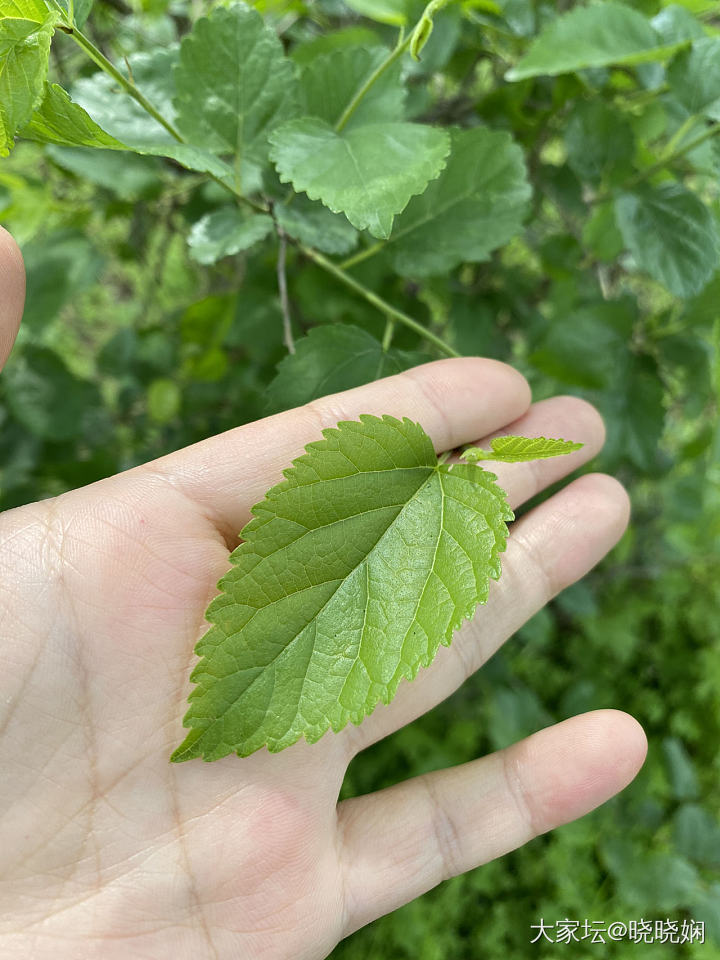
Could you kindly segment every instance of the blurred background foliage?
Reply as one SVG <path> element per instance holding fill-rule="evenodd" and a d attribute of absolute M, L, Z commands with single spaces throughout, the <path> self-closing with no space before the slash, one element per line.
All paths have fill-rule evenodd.
<path fill-rule="evenodd" d="M 383 251 L 354 267 L 353 275 L 397 307 L 420 319 L 464 354 L 481 354 L 513 363 L 530 379 L 536 399 L 560 392 L 581 395 L 599 406 L 608 426 L 608 446 L 591 468 L 610 471 L 628 486 L 635 506 L 632 528 L 602 566 L 542 611 L 448 702 L 355 760 L 343 790 L 347 797 L 503 747 L 543 726 L 585 710 L 613 706 L 630 712 L 645 726 L 650 742 L 648 761 L 634 784 L 596 812 L 452 882 L 359 932 L 336 948 L 335 960 L 465 960 L 557 956 L 558 946 L 530 944 L 532 923 L 570 918 L 602 921 L 693 917 L 706 923 L 706 945 L 572 945 L 572 957 L 720 957 L 720 562 L 720 429 L 718 423 L 720 292 L 717 251 L 696 251 L 706 262 L 702 277 L 674 284 L 653 250 L 655 226 L 644 221 L 634 251 L 607 197 L 685 142 L 697 117 L 671 78 L 684 64 L 599 68 L 511 83 L 504 77 L 538 32 L 574 5 L 563 0 L 471 0 L 442 12 L 420 63 L 408 61 L 409 115 L 427 122 L 508 130 L 524 152 L 534 194 L 523 231 L 482 262 L 463 264 L 441 276 L 417 279 L 399 276 Z M 194 224 L 226 202 L 221 188 L 167 160 L 24 142 L 0 166 L 0 216 L 24 248 L 28 279 L 27 309 L 20 337 L 0 383 L 0 507 L 6 509 L 81 485 L 324 391 L 335 390 L 437 356 L 431 346 L 400 326 L 394 331 L 393 356 L 379 356 L 386 318 L 289 246 L 287 274 L 294 330 L 301 346 L 291 368 L 286 357 L 276 276 L 277 240 L 271 237 L 246 252 L 203 266 L 186 242 Z M 257 4 L 297 64 L 347 44 L 392 43 L 399 21 L 423 8 L 411 0 L 265 0 Z M 86 32 L 116 64 L 132 53 L 173 45 L 210 5 L 193 0 L 97 0 Z M 706 0 L 635 0 L 632 5 L 668 40 L 720 36 L 720 4 Z M 679 183 L 717 219 L 720 178 L 718 140 L 709 139 L 648 179 L 658 188 Z M 51 75 L 68 88 L 95 68 L 62 36 L 53 44 Z M 306 348 L 324 330 L 335 331 L 321 350 Z M 680 243 L 693 218 L 674 227 Z M 699 124 L 720 120 L 718 105 Z M 374 362 L 342 363 L 361 354 Z"/>

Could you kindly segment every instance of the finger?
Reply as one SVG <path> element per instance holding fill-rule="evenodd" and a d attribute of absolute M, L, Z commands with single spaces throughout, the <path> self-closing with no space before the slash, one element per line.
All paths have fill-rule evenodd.
<path fill-rule="evenodd" d="M 300 407 L 227 432 L 156 461 L 144 468 L 161 474 L 202 506 L 220 528 L 236 535 L 248 518 L 250 506 L 262 499 L 268 487 L 282 479 L 282 472 L 310 441 L 317 439 L 322 429 L 364 413 L 408 417 L 420 423 L 433 440 L 438 450 L 450 449 L 496 429 L 523 414 L 529 406 L 530 392 L 526 380 L 514 369 L 497 361 L 475 358 L 436 361 L 370 384 L 334 394 Z"/>
<path fill-rule="evenodd" d="M 535 613 L 559 592 L 585 575 L 616 543 L 626 528 L 629 517 L 629 501 L 624 488 L 610 476 L 590 473 L 576 480 L 514 524 L 502 562 L 502 574 L 498 583 L 492 583 L 488 604 L 479 608 L 473 621 L 465 624 L 454 637 L 450 647 L 441 647 L 431 665 L 419 673 L 412 683 L 401 682 L 394 700 L 388 705 L 380 705 L 359 727 L 349 726 L 339 735 L 347 740 L 349 754 L 354 754 L 417 718 L 450 695 Z"/>
<path fill-rule="evenodd" d="M 631 716 L 616 710 L 601 710 L 579 716 L 542 730 L 505 750 L 457 767 L 424 775 L 370 795 L 342 802 L 338 811 L 346 890 L 347 920 L 344 935 L 401 906 L 443 881 L 507 853 L 540 834 L 582 816 L 621 790 L 632 780 L 644 762 L 647 744 L 642 728 Z"/>
<path fill-rule="evenodd" d="M 0 369 L 3 367 L 15 340 L 22 316 L 25 294 L 25 273 L 21 254 L 14 240 L 7 231 L 0 227 Z"/>

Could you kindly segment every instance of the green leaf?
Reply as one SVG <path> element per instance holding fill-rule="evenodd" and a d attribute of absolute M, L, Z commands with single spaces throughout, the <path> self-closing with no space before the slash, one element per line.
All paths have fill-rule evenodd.
<path fill-rule="evenodd" d="M 347 6 L 363 16 L 381 23 L 398 26 L 404 26 L 408 21 L 408 14 L 409 0 L 346 0 Z"/>
<path fill-rule="evenodd" d="M 310 199 L 319 200 L 336 213 L 342 212 L 358 230 L 368 229 L 373 236 L 384 239 L 390 235 L 394 216 L 403 210 L 412 196 L 423 192 L 428 182 L 437 177 L 443 168 L 450 146 L 449 135 L 443 130 L 412 123 L 378 123 L 356 126 L 350 125 L 338 133 L 326 122 L 311 117 L 285 123 L 271 134 L 271 156 L 282 182 L 290 182 L 297 191 L 306 193 Z"/>
<path fill-rule="evenodd" d="M 588 102 L 581 101 L 577 103 L 567 119 L 564 138 L 568 156 L 568 163 L 580 179 L 595 183 L 602 180 L 612 183 L 621 181 L 631 174 L 635 146 L 632 128 L 622 115 L 599 99 Z"/>
<path fill-rule="evenodd" d="M 624 361 L 619 368 L 623 376 L 617 376 L 613 387 L 597 402 L 607 424 L 608 439 L 602 455 L 611 463 L 630 462 L 642 471 L 657 472 L 658 451 L 665 423 L 664 395 L 657 365 L 649 356 L 634 356 L 628 363 L 626 351 Z"/>
<path fill-rule="evenodd" d="M 126 202 L 136 201 L 157 193 L 163 183 L 161 163 L 158 159 L 121 151 L 49 145 L 46 150 L 46 154 L 57 166 L 83 180 L 103 188 Z"/>
<path fill-rule="evenodd" d="M 234 255 L 249 248 L 267 237 L 273 231 L 273 222 L 269 216 L 262 214 L 247 214 L 236 206 L 227 206 L 205 216 L 193 225 L 188 238 L 188 244 L 191 256 L 201 264 L 208 265 L 228 256 Z"/>
<path fill-rule="evenodd" d="M 302 115 L 313 116 L 333 126 L 338 123 L 345 109 L 379 66 L 386 60 L 388 53 L 386 47 L 375 45 L 369 48 L 354 46 L 343 48 L 317 57 L 302 69 L 299 86 L 299 105 Z M 382 73 L 361 99 L 348 122 L 348 126 L 404 120 L 406 90 L 401 80 L 401 64 L 397 62 Z"/>
<path fill-rule="evenodd" d="M 136 101 L 123 91 L 118 90 L 115 81 L 105 73 L 97 73 L 89 77 L 80 79 L 73 87 L 73 97 L 76 105 L 82 108 L 96 125 L 128 149 L 143 154 L 172 158 L 189 169 L 209 173 L 222 179 L 234 181 L 234 173 L 230 167 L 203 147 L 178 142 L 167 129 L 143 109 Z M 174 90 L 172 71 L 178 57 L 178 48 L 170 47 L 132 55 L 127 59 L 135 84 L 157 111 L 173 126 L 177 120 L 172 101 Z"/>
<path fill-rule="evenodd" d="M 614 205 L 610 202 L 597 204 L 583 226 L 582 235 L 582 241 L 585 247 L 599 260 L 605 262 L 614 260 L 623 250 L 623 240 L 615 221 Z"/>
<path fill-rule="evenodd" d="M 302 405 L 316 398 L 364 384 L 403 371 L 428 360 L 424 354 L 391 348 L 385 352 L 380 342 L 362 328 L 344 323 L 335 325 L 313 327 L 306 336 L 296 342 L 296 354 L 289 354 L 278 364 L 278 371 L 267 392 L 268 413 Z"/>
<path fill-rule="evenodd" d="M 647 187 L 619 196 L 615 204 L 616 221 L 626 246 L 640 269 L 644 270 L 676 296 L 686 298 L 699 293 L 709 281 L 720 263 L 720 238 L 714 215 L 695 194 L 676 183 L 664 183 L 656 187 Z"/>
<path fill-rule="evenodd" d="M 674 797 L 679 800 L 695 800 L 699 795 L 700 787 L 695 766 L 683 742 L 680 738 L 673 736 L 664 738 L 662 745 L 663 753 L 667 765 L 670 783 Z"/>
<path fill-rule="evenodd" d="M 119 89 L 114 79 L 103 72 L 79 79 L 71 89 L 73 100 L 83 108 L 101 128 L 124 144 L 133 146 L 137 143 L 159 146 L 175 142 L 167 130 L 126 93 Z M 173 46 L 130 55 L 128 62 L 134 83 L 156 110 L 172 124 L 177 120 L 172 101 L 174 90 L 172 71 L 178 59 L 178 48 Z"/>
<path fill-rule="evenodd" d="M 43 99 L 34 112 L 30 120 L 21 131 L 22 136 L 36 141 L 69 146 L 80 146 L 111 149 L 126 150 L 126 146 L 103 130 L 88 114 L 82 107 L 73 102 L 65 90 L 56 84 L 45 84 Z"/>
<path fill-rule="evenodd" d="M 533 366 L 564 384 L 589 389 L 608 389 L 612 392 L 619 371 L 625 380 L 624 362 L 627 357 L 627 347 L 637 315 L 637 309 L 630 297 L 616 300 L 585 304 L 550 322 L 543 338 L 529 358 Z"/>
<path fill-rule="evenodd" d="M 673 826 L 675 842 L 678 851 L 699 865 L 714 868 L 720 868 L 720 825 L 715 817 L 702 807 L 694 803 L 683 803 L 675 813 Z"/>
<path fill-rule="evenodd" d="M 395 222 L 388 244 L 393 248 L 395 269 L 403 275 L 420 276 L 443 273 L 463 262 L 479 262 L 487 259 L 492 251 L 508 242 L 520 230 L 527 211 L 531 192 L 522 151 L 507 132 L 494 131 L 479 126 L 469 130 L 453 130 L 451 153 L 446 166 L 437 180 L 430 183 L 422 195 L 413 198 Z"/>
<path fill-rule="evenodd" d="M 170 422 L 176 417 L 180 410 L 182 402 L 182 396 L 180 388 L 177 382 L 168 378 L 158 378 L 151 383 L 148 389 L 147 401 L 148 413 L 151 419 L 161 424 L 166 424 Z"/>
<path fill-rule="evenodd" d="M 285 58 L 280 40 L 257 11 L 237 2 L 228 8 L 218 7 L 209 16 L 196 22 L 191 33 L 182 40 L 179 61 L 174 73 L 176 91 L 177 125 L 191 144 L 223 154 L 229 154 L 238 161 L 242 158 L 262 163 L 267 157 L 267 135 L 276 125 L 296 113 L 294 64 Z"/>
<path fill-rule="evenodd" d="M 613 0 L 577 7 L 549 23 L 533 41 L 526 55 L 506 75 L 506 79 L 515 81 L 530 77 L 546 75 L 552 76 L 594 67 L 617 65 L 630 65 L 667 59 L 688 41 L 666 44 L 640 12 Z"/>
<path fill-rule="evenodd" d="M 27 277 L 27 292 L 23 323 L 35 332 L 40 331 L 59 314 L 62 309 L 82 292 L 98 281 L 103 265 L 103 260 L 85 235 L 79 232 L 67 230 L 49 230 L 31 242 L 23 245 L 23 254 Z"/>
<path fill-rule="evenodd" d="M 305 66 L 318 57 L 348 46 L 362 46 L 372 48 L 381 42 L 380 38 L 375 30 L 371 27 L 357 24 L 324 34 L 312 35 L 296 43 L 288 53 L 291 58 L 298 66 Z"/>
<path fill-rule="evenodd" d="M 73 5 L 73 21 L 74 25 L 81 29 L 86 23 L 93 6 L 95 0 L 74 0 Z M 69 11 L 69 0 L 57 0 L 66 11 Z"/>
<path fill-rule="evenodd" d="M 687 40 L 693 40 L 705 36 L 702 26 L 696 17 L 687 8 L 674 4 L 663 8 L 651 21 L 653 27 L 665 43 L 672 43 Z"/>
<path fill-rule="evenodd" d="M 274 753 L 302 738 L 314 743 L 330 728 L 337 732 L 349 722 L 358 724 L 380 702 L 389 703 L 403 678 L 411 679 L 432 661 L 441 643 L 449 646 L 454 631 L 487 600 L 489 580 L 500 576 L 499 554 L 505 547 L 508 521 L 513 515 L 493 475 L 471 465 L 439 465 L 429 436 L 413 421 L 363 415 L 358 422 L 343 422 L 330 429 L 285 471 L 286 480 L 270 490 L 241 534 L 245 542 L 231 554 L 233 566 L 220 582 L 221 592 L 205 613 L 212 627 L 195 648 L 202 659 L 191 674 L 195 687 L 184 722 L 191 730 L 172 758 L 175 762 L 201 756 L 211 761 L 235 752 L 244 757 L 265 745 Z"/>
<path fill-rule="evenodd" d="M 60 442 L 84 434 L 88 417 L 102 403 L 95 384 L 76 378 L 53 351 L 43 348 L 25 348 L 22 353 L 10 362 L 3 374 L 7 387 L 7 402 L 17 420 L 21 423 L 34 435 L 53 442 Z"/>
<path fill-rule="evenodd" d="M 275 218 L 287 235 L 298 240 L 303 244 L 329 254 L 346 255 L 356 247 L 358 240 L 358 233 L 345 217 L 333 213 L 320 203 L 314 202 L 302 195 L 292 195 L 292 202 L 287 205 L 281 203 L 274 207 Z"/>
<path fill-rule="evenodd" d="M 696 40 L 691 49 L 680 53 L 669 66 L 667 76 L 671 91 L 691 114 L 705 114 L 720 121 L 720 35 Z"/>
<path fill-rule="evenodd" d="M 461 459 L 473 464 L 478 461 L 491 461 L 512 463 L 525 462 L 554 457 L 571 453 L 582 448 L 583 444 L 578 442 L 543 437 L 529 438 L 509 435 L 490 439 L 490 451 L 475 447 L 467 447 L 460 455 Z"/>
<path fill-rule="evenodd" d="M 2 0 L 0 7 L 0 156 L 7 156 L 12 148 L 16 132 L 28 121 L 33 111 L 41 99 L 47 74 L 51 40 L 58 20 L 58 15 L 49 11 L 39 0 Z"/>

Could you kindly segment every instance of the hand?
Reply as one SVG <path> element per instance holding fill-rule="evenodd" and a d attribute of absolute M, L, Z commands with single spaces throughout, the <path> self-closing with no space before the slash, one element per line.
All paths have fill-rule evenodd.
<path fill-rule="evenodd" d="M 501 752 L 337 805 L 343 775 L 352 757 L 445 699 L 541 606 L 597 563 L 620 537 L 628 519 L 628 500 L 620 484 L 605 475 L 583 475 L 513 525 L 500 583 L 493 583 L 489 602 L 412 684 L 403 683 L 393 704 L 378 707 L 362 725 L 326 735 L 314 746 L 301 742 L 279 754 L 171 765 L 168 756 L 180 741 L 195 642 L 204 631 L 203 614 L 251 507 L 321 428 L 363 413 L 407 415 L 423 424 L 440 452 L 498 431 L 570 437 L 586 445 L 569 457 L 496 469 L 514 508 L 595 455 L 603 443 L 603 423 L 592 407 L 566 396 L 530 405 L 529 387 L 514 369 L 487 359 L 443 360 L 217 436 L 139 468 L 58 497 L 7 512 L 0 517 L 0 629 L 3 669 L 0 675 L 0 957 L 4 960 L 184 960 L 307 960 L 325 957 L 340 938 L 450 877 L 483 863 L 595 807 L 629 783 L 643 762 L 646 746 L 642 729 L 627 714 L 605 709 L 560 722 Z M 8 352 L 22 312 L 22 266 L 13 241 L 0 235 L 0 364 Z"/>

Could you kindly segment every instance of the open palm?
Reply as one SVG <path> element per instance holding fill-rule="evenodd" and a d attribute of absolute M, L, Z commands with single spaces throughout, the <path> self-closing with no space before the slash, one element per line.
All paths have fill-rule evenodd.
<path fill-rule="evenodd" d="M 497 431 L 568 436 L 586 445 L 570 457 L 497 469 L 514 507 L 593 456 L 602 444 L 603 425 L 592 407 L 567 397 L 530 405 L 528 386 L 515 370 L 490 360 L 443 360 L 235 430 L 110 479 L 0 516 L 0 767 L 0 958 L 126 960 L 323 958 L 346 934 L 436 885 L 595 807 L 631 780 L 644 759 L 645 737 L 632 717 L 610 710 L 585 714 L 539 732 L 508 750 L 337 805 L 342 779 L 351 757 L 443 700 L 537 609 L 594 565 L 620 537 L 627 520 L 627 497 L 615 480 L 597 474 L 579 478 L 513 525 L 500 582 L 492 585 L 490 601 L 412 684 L 403 683 L 393 704 L 379 707 L 361 726 L 326 735 L 314 746 L 301 742 L 279 754 L 171 765 L 168 756 L 180 741 L 194 645 L 206 627 L 203 614 L 251 507 L 322 427 L 366 413 L 408 416 L 422 423 L 441 451 Z M 22 309 L 22 272 L 16 248 L 6 235 L 0 236 L 0 360 L 8 353 Z"/>

